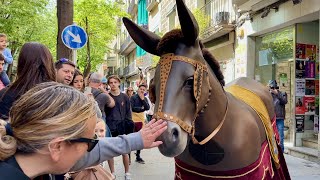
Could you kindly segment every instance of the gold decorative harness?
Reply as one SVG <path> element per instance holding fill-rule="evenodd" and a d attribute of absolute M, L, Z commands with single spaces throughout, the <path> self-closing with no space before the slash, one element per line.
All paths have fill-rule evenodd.
<path fill-rule="evenodd" d="M 190 135 L 194 144 L 198 144 L 202 145 L 208 142 L 219 131 L 223 124 L 226 117 L 227 112 L 228 108 L 228 102 L 226 109 L 225 114 L 222 120 L 218 126 L 210 135 L 200 142 L 194 137 L 195 133 L 195 121 L 198 116 L 198 112 L 203 112 L 207 105 L 210 100 L 211 90 L 208 73 L 208 69 L 206 64 L 183 56 L 177 56 L 171 53 L 162 56 L 157 66 L 160 66 L 160 92 L 158 110 L 154 115 L 155 118 L 160 119 L 164 119 L 173 122 L 177 124 L 185 131 Z M 181 61 L 189 64 L 195 66 L 194 80 L 193 89 L 193 93 L 196 100 L 196 112 L 191 126 L 179 118 L 174 115 L 167 113 L 163 112 L 163 105 L 165 94 L 167 80 L 169 76 L 171 69 L 173 61 Z M 209 86 L 209 93 L 206 104 L 200 109 L 199 105 L 199 101 L 201 96 L 202 87 L 204 79 L 204 75 L 206 75 L 206 79 Z"/>

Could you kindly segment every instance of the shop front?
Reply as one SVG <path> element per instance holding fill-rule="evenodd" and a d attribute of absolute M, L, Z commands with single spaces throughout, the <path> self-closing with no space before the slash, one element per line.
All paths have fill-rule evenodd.
<path fill-rule="evenodd" d="M 266 86 L 269 80 L 276 80 L 279 86 L 279 90 L 287 93 L 288 97 L 288 102 L 286 106 L 285 131 L 286 136 L 285 142 L 287 142 L 289 152 L 296 150 L 296 147 L 303 147 L 305 152 L 309 153 L 308 159 L 318 161 L 318 155 L 319 113 L 319 58 L 318 54 L 319 44 L 319 20 L 315 21 L 300 23 L 265 34 L 255 37 L 255 61 L 254 78 Z"/>

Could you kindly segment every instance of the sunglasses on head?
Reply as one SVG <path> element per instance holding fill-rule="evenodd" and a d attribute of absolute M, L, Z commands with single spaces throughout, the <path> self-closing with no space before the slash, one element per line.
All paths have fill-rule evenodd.
<path fill-rule="evenodd" d="M 66 58 L 63 58 L 59 59 L 59 62 L 64 63 L 70 61 Z"/>
<path fill-rule="evenodd" d="M 93 139 L 85 138 L 80 138 L 68 140 L 68 141 L 72 143 L 76 142 L 81 143 L 87 143 L 88 145 L 87 153 L 88 152 L 90 152 L 96 145 L 99 142 L 97 134 L 95 134 Z"/>

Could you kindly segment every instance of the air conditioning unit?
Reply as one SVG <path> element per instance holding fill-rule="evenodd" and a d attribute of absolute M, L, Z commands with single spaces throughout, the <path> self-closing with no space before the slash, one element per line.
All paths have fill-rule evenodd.
<path fill-rule="evenodd" d="M 241 4 L 236 4 L 238 7 L 238 12 L 242 12 L 251 11 L 255 12 L 260 10 L 270 5 L 279 1 L 281 0 L 247 0 L 249 1 L 243 2 L 241 0 Z"/>

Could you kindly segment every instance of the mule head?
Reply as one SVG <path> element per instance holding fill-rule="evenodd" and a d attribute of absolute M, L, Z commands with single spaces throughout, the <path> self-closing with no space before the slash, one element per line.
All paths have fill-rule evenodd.
<path fill-rule="evenodd" d="M 198 39 L 199 30 L 198 25 L 194 17 L 182 0 L 176 0 L 178 14 L 181 26 L 181 30 L 173 30 L 167 33 L 161 38 L 157 35 L 147 30 L 140 27 L 127 18 L 123 18 L 124 24 L 133 40 L 141 47 L 148 52 L 155 55 L 160 56 L 160 60 L 157 66 L 153 82 L 150 86 L 151 92 L 155 100 L 155 106 L 156 118 L 161 118 L 168 121 L 168 129 L 158 138 L 164 143 L 158 147 L 160 151 L 164 156 L 173 157 L 182 153 L 186 147 L 188 142 L 188 134 L 193 136 L 194 130 L 194 120 L 201 109 L 206 105 L 210 92 L 210 86 L 207 80 L 208 76 L 206 72 L 206 64 L 202 54 L 200 43 Z"/>

